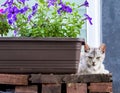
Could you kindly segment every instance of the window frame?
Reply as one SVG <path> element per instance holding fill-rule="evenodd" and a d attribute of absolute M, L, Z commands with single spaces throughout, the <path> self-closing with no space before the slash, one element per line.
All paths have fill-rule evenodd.
<path fill-rule="evenodd" d="M 92 47 L 99 47 L 102 41 L 102 30 L 101 32 L 102 26 L 101 27 L 102 23 L 102 19 L 101 21 L 102 14 L 102 10 L 101 12 L 102 8 L 101 10 L 102 1 L 100 0 L 89 0 L 89 4 L 90 4 L 88 9 L 87 7 L 87 13 L 91 18 L 92 16 L 92 20 L 93 24 L 92 27 L 87 20 L 87 44 Z"/>

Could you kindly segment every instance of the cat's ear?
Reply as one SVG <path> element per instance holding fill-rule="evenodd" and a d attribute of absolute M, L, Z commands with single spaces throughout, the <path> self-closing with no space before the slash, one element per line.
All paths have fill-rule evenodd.
<path fill-rule="evenodd" d="M 85 43 L 84 47 L 84 51 L 87 52 L 90 50 L 90 46 L 89 48 L 88 44 Z"/>
<path fill-rule="evenodd" d="M 106 49 L 106 45 L 104 43 L 100 45 L 99 49 L 104 53 L 105 53 Z"/>

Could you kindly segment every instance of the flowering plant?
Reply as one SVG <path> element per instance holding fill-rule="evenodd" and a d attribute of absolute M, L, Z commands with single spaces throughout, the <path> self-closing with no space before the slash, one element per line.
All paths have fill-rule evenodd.
<path fill-rule="evenodd" d="M 14 31 L 14 35 L 16 36 L 33 37 L 76 37 L 80 35 L 80 31 L 86 19 L 90 22 L 91 26 L 92 24 L 92 22 L 90 21 L 93 19 L 86 14 L 85 13 L 85 17 L 82 17 L 79 13 L 79 8 L 84 6 L 87 7 L 89 6 L 89 3 L 85 0 L 84 4 L 78 5 L 74 4 L 76 3 L 65 2 L 61 0 L 46 0 L 48 1 L 42 0 L 37 0 L 35 4 L 31 7 L 27 5 L 27 2 L 30 0 L 7 0 L 4 4 L 0 5 L 4 7 L 4 11 L 2 11 L 2 14 L 6 15 L 7 17 L 6 16 L 9 25 L 11 26 L 11 30 L 9 31 Z"/>
<path fill-rule="evenodd" d="M 7 24 L 7 20 L 5 18 L 6 16 L 2 14 L 3 10 L 4 9 L 0 9 L 0 32 L 1 36 L 6 35 L 7 35 L 8 32 L 10 28 L 9 24 Z"/>

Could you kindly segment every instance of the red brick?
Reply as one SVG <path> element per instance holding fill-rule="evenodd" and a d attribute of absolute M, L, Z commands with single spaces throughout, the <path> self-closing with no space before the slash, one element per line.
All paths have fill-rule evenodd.
<path fill-rule="evenodd" d="M 110 82 L 108 83 L 90 83 L 90 86 L 88 88 L 90 92 L 112 92 L 112 83 Z"/>
<path fill-rule="evenodd" d="M 0 84 L 4 84 L 17 85 L 27 85 L 28 83 L 28 75 L 24 75 L 14 74 L 0 74 Z"/>

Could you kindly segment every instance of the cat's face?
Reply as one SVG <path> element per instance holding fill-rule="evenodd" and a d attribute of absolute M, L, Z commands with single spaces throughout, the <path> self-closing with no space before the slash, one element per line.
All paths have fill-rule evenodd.
<path fill-rule="evenodd" d="M 104 62 L 105 54 L 105 46 L 102 45 L 98 48 L 89 48 L 89 47 L 88 45 L 86 49 L 85 47 L 85 59 L 89 68 L 90 67 L 93 66 L 91 67 L 100 66 L 98 65 L 102 64 L 103 60 Z"/>

